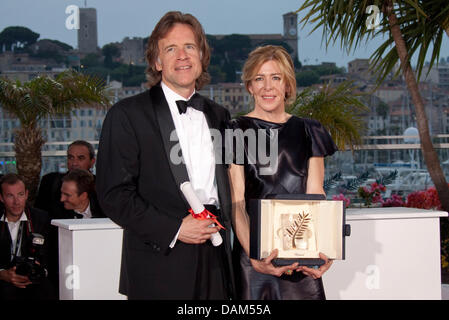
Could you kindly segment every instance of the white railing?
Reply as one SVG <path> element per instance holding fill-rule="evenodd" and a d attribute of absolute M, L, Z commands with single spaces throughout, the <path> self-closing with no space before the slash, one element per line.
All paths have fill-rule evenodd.
<path fill-rule="evenodd" d="M 366 144 L 360 145 L 355 147 L 356 150 L 393 150 L 416 149 L 421 149 L 421 143 L 397 143 L 400 141 L 409 140 L 413 140 L 419 141 L 419 136 L 405 136 L 397 135 L 395 136 L 365 136 L 361 138 L 364 140 L 385 140 L 392 141 L 396 140 L 395 142 L 385 143 Z M 433 143 L 434 148 L 443 149 L 449 149 L 449 142 L 434 142 Z M 445 139 L 445 138 L 449 141 L 449 134 L 440 134 L 430 137 L 433 139 Z M 347 150 L 351 149 L 348 146 L 346 149 Z"/>

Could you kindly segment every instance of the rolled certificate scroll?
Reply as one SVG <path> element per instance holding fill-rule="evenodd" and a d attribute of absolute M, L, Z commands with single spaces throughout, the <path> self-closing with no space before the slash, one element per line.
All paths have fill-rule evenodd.
<path fill-rule="evenodd" d="M 190 183 L 188 181 L 181 184 L 180 188 L 184 196 L 189 204 L 190 205 L 195 217 L 195 215 L 198 215 L 202 213 L 206 210 L 205 208 L 196 195 Z M 217 233 L 212 234 L 210 239 L 212 243 L 214 246 L 218 246 L 222 244 L 222 238 L 219 232 L 215 232 Z M 216 224 L 212 224 L 209 226 L 214 227 L 215 225 Z M 206 218 L 210 218 L 209 214 Z"/>

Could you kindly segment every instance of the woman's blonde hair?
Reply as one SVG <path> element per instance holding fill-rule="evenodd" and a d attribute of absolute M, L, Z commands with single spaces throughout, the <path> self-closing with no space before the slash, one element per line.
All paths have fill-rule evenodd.
<path fill-rule="evenodd" d="M 252 81 L 263 64 L 271 60 L 276 61 L 279 66 L 286 85 L 286 94 L 285 99 L 287 104 L 291 104 L 296 98 L 296 80 L 293 63 L 292 59 L 286 50 L 281 46 L 266 45 L 268 46 L 258 47 L 250 53 L 248 58 L 244 65 L 242 75 L 242 80 L 244 83 L 247 91 L 249 92 L 249 87 Z"/>

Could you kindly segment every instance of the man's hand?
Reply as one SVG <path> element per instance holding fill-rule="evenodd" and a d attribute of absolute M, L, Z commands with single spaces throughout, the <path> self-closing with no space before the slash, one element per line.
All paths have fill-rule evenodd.
<path fill-rule="evenodd" d="M 0 271 L 0 280 L 2 280 L 10 283 L 19 288 L 26 288 L 26 286 L 31 284 L 32 283 L 27 276 L 24 276 L 16 274 L 16 268 L 15 266 L 7 270 L 4 270 Z"/>
<path fill-rule="evenodd" d="M 211 235 L 219 230 L 219 227 L 208 227 L 215 222 L 210 219 L 200 220 L 196 219 L 191 215 L 189 215 L 184 218 L 179 231 L 178 240 L 190 244 L 200 244 L 204 243 L 211 238 Z"/>

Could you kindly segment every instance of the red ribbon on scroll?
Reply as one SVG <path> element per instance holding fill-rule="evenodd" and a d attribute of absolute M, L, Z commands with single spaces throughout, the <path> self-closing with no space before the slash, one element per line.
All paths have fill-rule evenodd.
<path fill-rule="evenodd" d="M 188 212 L 196 219 L 202 220 L 209 219 L 209 218 L 215 223 L 222 229 L 226 230 L 226 228 L 224 227 L 218 222 L 217 217 L 206 209 L 199 213 L 193 213 L 195 212 L 191 209 L 189 209 Z"/>

